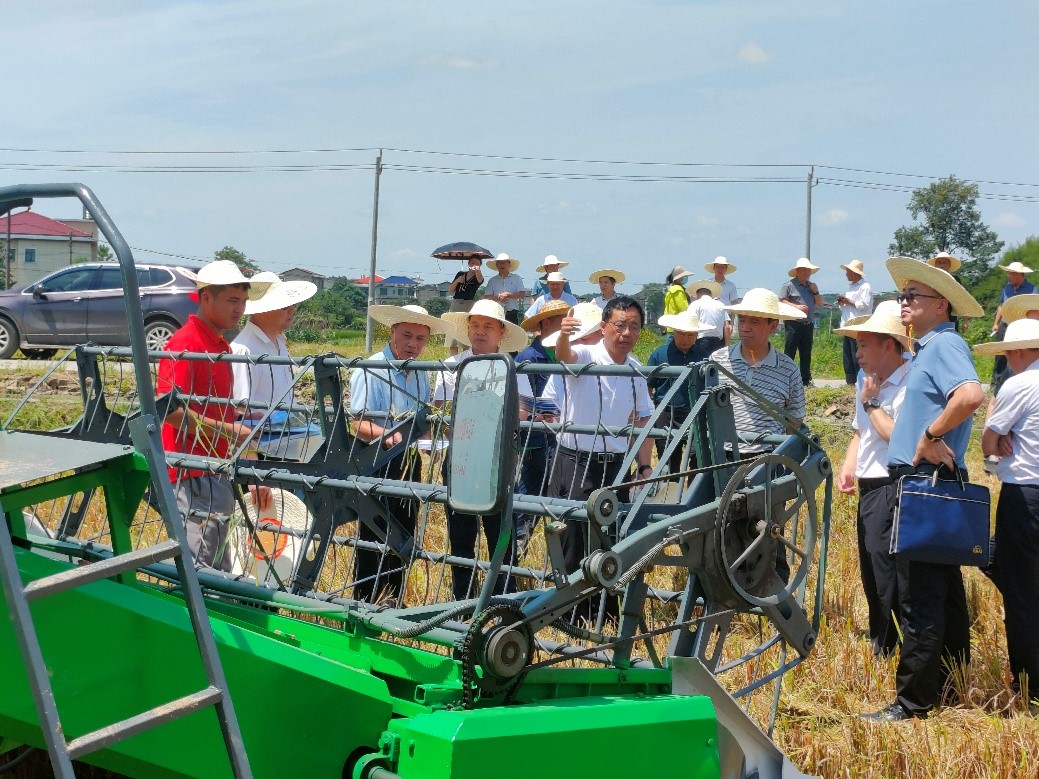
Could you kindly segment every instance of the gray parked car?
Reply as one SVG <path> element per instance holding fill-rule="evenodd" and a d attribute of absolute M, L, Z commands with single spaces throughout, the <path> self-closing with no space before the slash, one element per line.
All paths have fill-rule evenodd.
<path fill-rule="evenodd" d="M 9 358 L 19 347 L 27 357 L 44 359 L 54 355 L 58 349 L 89 342 L 105 346 L 129 345 L 121 268 L 117 263 L 83 263 L 61 269 L 30 285 L 0 292 L 0 359 Z M 137 270 L 148 350 L 161 350 L 173 332 L 186 322 L 189 315 L 197 311 L 197 303 L 188 296 L 197 288 L 187 272 L 197 271 L 196 266 L 149 265 L 137 264 Z"/>

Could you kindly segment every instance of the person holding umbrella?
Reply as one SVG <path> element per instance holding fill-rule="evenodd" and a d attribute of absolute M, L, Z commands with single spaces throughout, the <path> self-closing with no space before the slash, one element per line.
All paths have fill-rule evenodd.
<path fill-rule="evenodd" d="M 466 242 L 458 242 L 441 246 L 430 255 L 439 259 L 459 259 L 467 262 L 467 267 L 456 273 L 448 289 L 452 296 L 452 301 L 449 308 L 450 312 L 468 312 L 472 308 L 478 288 L 484 283 L 484 277 L 481 269 L 483 260 L 493 256 L 488 250 L 474 243 Z M 448 335 L 445 344 L 453 355 L 458 353 L 460 342 Z"/>

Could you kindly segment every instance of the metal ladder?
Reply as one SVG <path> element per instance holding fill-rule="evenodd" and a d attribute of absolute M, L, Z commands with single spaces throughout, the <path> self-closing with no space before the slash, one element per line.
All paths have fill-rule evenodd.
<path fill-rule="evenodd" d="M 119 547 L 127 548 L 128 535 L 119 544 L 114 526 L 121 517 L 109 515 L 115 553 L 112 558 L 61 572 L 24 584 L 19 573 L 10 525 L 24 532 L 23 508 L 60 496 L 61 481 L 68 482 L 69 495 L 84 491 L 84 487 L 110 487 L 113 473 L 120 479 L 129 471 L 143 472 L 131 447 L 55 438 L 27 433 L 0 430 L 0 465 L 17 463 L 17 474 L 0 466 L 0 580 L 25 664 L 41 728 L 55 775 L 61 779 L 75 779 L 72 761 L 150 729 L 211 706 L 215 708 L 234 776 L 244 778 L 252 775 L 197 576 L 187 544 L 186 531 L 173 509 L 172 492 L 167 481 L 160 491 L 161 515 L 170 540 L 119 554 Z M 34 601 L 103 579 L 128 576 L 135 568 L 174 558 L 181 580 L 183 593 L 208 684 L 202 689 L 70 740 L 66 740 L 47 667 L 29 606 Z M 155 458 L 146 456 L 154 485 L 158 469 Z M 115 502 L 105 489 L 110 510 Z"/>

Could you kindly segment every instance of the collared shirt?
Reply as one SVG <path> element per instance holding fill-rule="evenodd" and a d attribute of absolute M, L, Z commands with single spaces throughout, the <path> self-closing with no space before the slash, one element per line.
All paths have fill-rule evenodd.
<path fill-rule="evenodd" d="M 840 322 L 840 327 L 844 327 L 850 319 L 870 315 L 873 311 L 873 298 L 870 285 L 861 277 L 858 281 L 851 283 L 844 297 L 852 301 L 852 304 L 840 304 L 841 317 Z"/>
<path fill-rule="evenodd" d="M 1020 286 L 1015 287 L 1008 282 L 1003 288 L 1000 299 L 1000 306 L 1010 298 L 1022 294 L 1030 294 L 1035 293 L 1035 286 L 1030 282 L 1025 279 Z"/>
<path fill-rule="evenodd" d="M 528 318 L 537 314 L 546 303 L 556 299 L 547 293 L 538 297 L 526 311 L 524 317 Z M 564 291 L 558 299 L 562 300 L 572 307 L 578 304 L 577 297 Z"/>
<path fill-rule="evenodd" d="M 531 293 L 532 297 L 536 298 L 549 292 L 546 281 L 547 277 L 547 273 L 536 280 Z M 565 281 L 563 291 L 569 294 L 572 294 L 572 290 L 570 286 L 570 281 Z"/>
<path fill-rule="evenodd" d="M 877 432 L 860 401 L 864 376 L 860 369 L 855 396 L 856 411 L 852 426 L 860 433 L 855 476 L 859 478 L 884 478 L 888 476 L 888 443 Z M 880 385 L 876 396 L 880 402 L 880 408 L 893 419 L 897 419 L 904 400 L 910 361 L 905 361 Z"/>
<path fill-rule="evenodd" d="M 485 297 L 493 299 L 503 292 L 513 293 L 518 292 L 526 292 L 522 278 L 514 273 L 509 273 L 506 277 L 496 274 L 488 279 L 484 292 Z M 503 306 L 506 311 L 518 311 L 523 298 L 510 298 Z"/>
<path fill-rule="evenodd" d="M 433 392 L 433 402 L 445 402 L 450 401 L 454 398 L 457 375 L 457 371 L 439 371 L 437 375 L 436 383 Z M 530 383 L 526 375 L 517 373 L 515 377 L 517 390 L 519 397 L 531 397 Z M 445 365 L 456 364 L 473 355 L 472 349 L 470 348 L 458 354 L 450 357 L 443 361 Z"/>
<path fill-rule="evenodd" d="M 230 399 L 232 395 L 232 371 L 229 362 L 163 358 L 158 365 L 157 390 L 160 394 L 169 392 L 175 387 L 183 394 Z M 189 433 L 186 424 L 176 427 L 164 422 L 160 433 L 164 450 L 224 459 L 230 454 L 229 441 L 222 436 L 210 441 L 200 426 L 195 426 L 195 433 Z M 231 349 L 226 339 L 195 315 L 191 315 L 187 323 L 174 333 L 167 344 L 165 351 L 222 354 L 231 354 Z M 235 409 L 230 405 L 192 401 L 188 404 L 190 409 L 209 418 L 230 421 L 235 418 Z M 190 478 L 205 475 L 206 471 L 169 468 L 170 482 L 176 482 L 179 476 Z"/>
<path fill-rule="evenodd" d="M 993 410 L 986 423 L 986 427 L 999 435 L 1013 434 L 1012 442 L 1013 450 L 1011 455 L 1001 458 L 995 469 L 996 474 L 1002 482 L 1026 485 L 1039 485 L 1039 359 L 1022 372 L 1007 379 L 995 403 Z"/>
<path fill-rule="evenodd" d="M 525 374 L 532 395 L 520 397 L 521 404 L 532 416 L 536 414 L 549 414 L 558 416 L 559 410 L 554 401 L 545 400 L 544 395 L 550 376 L 545 374 Z M 528 347 L 518 353 L 515 359 L 518 364 L 530 363 L 535 364 L 552 364 L 556 362 L 554 354 L 543 345 L 540 336 L 536 336 Z M 541 448 L 547 445 L 551 434 L 535 431 L 530 431 L 524 446 L 528 449 Z"/>
<path fill-rule="evenodd" d="M 796 324 L 810 324 L 814 321 L 816 307 L 814 295 L 811 291 L 811 281 L 803 285 L 795 278 L 791 278 L 783 284 L 778 294 L 780 300 L 791 301 L 805 305 L 808 309 L 806 320 L 791 320 Z"/>
<path fill-rule="evenodd" d="M 668 336 L 665 343 L 653 351 L 647 362 L 648 366 L 666 365 L 683 366 L 702 361 L 707 359 L 709 355 L 700 342 L 696 342 L 688 352 L 682 352 L 675 343 L 673 336 Z M 670 378 L 649 378 L 648 384 L 652 397 L 656 400 L 666 395 L 675 380 Z M 688 408 L 690 404 L 689 389 L 685 391 L 678 391 L 671 399 L 668 405 L 674 408 Z"/>
<path fill-rule="evenodd" d="M 594 297 L 592 302 L 596 305 L 601 309 L 605 309 L 605 308 L 609 301 L 601 295 Z M 615 299 L 611 298 L 610 300 Z M 616 295 L 613 297 L 617 297 Z"/>
<path fill-rule="evenodd" d="M 968 383 L 980 384 L 968 345 L 956 332 L 952 322 L 945 322 L 916 341 L 915 355 L 907 378 L 906 393 L 901 412 L 892 432 L 889 448 L 889 466 L 911 465 L 918 445 L 926 429 L 943 411 L 951 394 L 962 385 Z M 968 418 L 944 434 L 944 440 L 954 453 L 956 465 L 965 469 L 965 455 L 971 431 L 972 418 Z"/>
<path fill-rule="evenodd" d="M 700 337 L 713 337 L 724 338 L 724 325 L 731 321 L 729 313 L 724 308 L 725 304 L 718 300 L 705 295 L 694 300 L 690 305 L 701 325 L 712 327 L 711 329 L 700 333 Z"/>
<path fill-rule="evenodd" d="M 734 283 L 726 278 L 719 282 L 720 290 L 717 300 L 723 305 L 732 305 L 737 301 L 738 297 L 737 289 Z"/>
<path fill-rule="evenodd" d="M 567 376 L 562 384 L 562 397 L 556 396 L 556 401 L 561 409 L 562 424 L 616 427 L 623 427 L 651 416 L 653 407 L 649 395 L 646 379 L 640 376 Z M 600 452 L 625 453 L 635 437 L 634 432 L 630 437 L 583 433 L 561 433 L 557 439 L 561 446 L 587 452 Z M 617 365 L 607 351 L 603 342 L 590 346 L 572 346 L 577 364 Z M 634 366 L 642 365 L 637 359 L 629 355 L 623 364 Z"/>
<path fill-rule="evenodd" d="M 390 413 L 395 418 L 407 413 L 424 410 L 430 394 L 428 372 L 415 370 L 406 371 L 389 367 L 385 369 L 354 369 L 350 377 L 350 396 L 349 413 L 357 418 L 363 418 L 366 412 Z M 396 360 L 388 344 L 383 350 L 370 356 L 372 360 Z M 381 427 L 390 427 L 393 421 L 382 416 L 372 420 Z"/>
<path fill-rule="evenodd" d="M 793 418 L 803 420 L 806 412 L 804 389 L 799 369 L 791 359 L 778 351 L 770 344 L 768 352 L 756 365 L 751 365 L 744 359 L 740 342 L 716 351 L 709 358 L 736 376 L 742 382 Z M 784 425 L 755 403 L 738 392 L 732 392 L 731 397 L 736 430 L 751 436 L 766 434 L 786 434 L 786 429 Z M 769 450 L 772 446 L 765 444 L 752 444 L 739 447 L 743 452 L 757 452 Z M 724 373 L 719 373 L 719 384 L 734 386 L 733 380 Z"/>
<path fill-rule="evenodd" d="M 233 381 L 233 398 L 237 400 L 247 399 L 253 402 L 265 404 L 269 406 L 292 401 L 291 385 L 293 380 L 292 367 L 288 365 L 233 363 L 232 367 Z M 231 352 L 237 355 L 249 355 L 255 357 L 263 355 L 288 357 L 286 338 L 281 334 L 273 340 L 250 320 L 231 344 Z M 264 411 L 261 409 L 250 409 L 250 411 Z"/>

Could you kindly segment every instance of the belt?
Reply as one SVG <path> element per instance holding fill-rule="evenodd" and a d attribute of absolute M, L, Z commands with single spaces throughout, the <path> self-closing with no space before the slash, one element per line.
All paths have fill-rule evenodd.
<path fill-rule="evenodd" d="M 857 481 L 860 492 L 865 492 L 894 483 L 892 477 L 874 477 L 872 478 L 859 478 Z"/>
<path fill-rule="evenodd" d="M 931 475 L 937 470 L 944 469 L 948 474 L 949 470 L 945 465 L 937 466 L 927 463 L 922 463 L 916 466 L 908 465 L 889 466 L 889 474 L 891 479 L 897 479 L 905 475 L 918 474 Z M 959 476 L 963 481 L 968 481 L 968 471 L 964 468 L 957 468 Z M 957 474 L 949 473 L 950 477 Z"/>
<path fill-rule="evenodd" d="M 591 452 L 571 449 L 560 445 L 558 448 L 562 453 L 574 458 L 578 463 L 593 462 L 603 464 L 613 463 L 622 461 L 625 455 L 623 453 L 611 452 L 599 452 L 595 451 Z"/>

